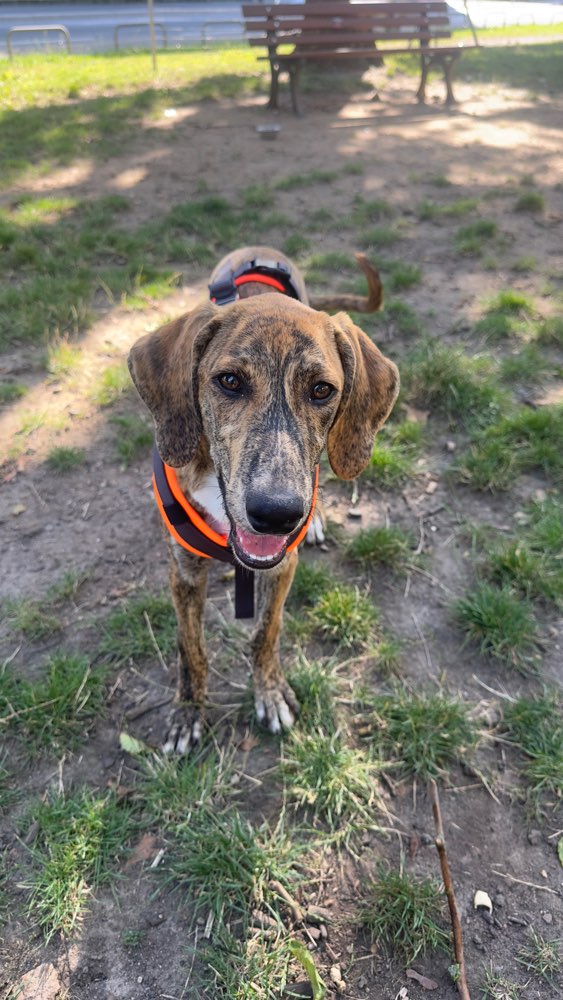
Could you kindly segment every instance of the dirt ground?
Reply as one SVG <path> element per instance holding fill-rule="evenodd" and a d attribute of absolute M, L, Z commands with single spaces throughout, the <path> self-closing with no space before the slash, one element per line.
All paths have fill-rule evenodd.
<path fill-rule="evenodd" d="M 423 283 L 400 296 L 417 311 L 427 329 L 447 342 L 471 347 L 471 328 L 487 300 L 501 288 L 513 287 L 534 296 L 547 316 L 555 311 L 550 292 L 562 267 L 562 101 L 472 82 L 457 83 L 458 106 L 446 111 L 438 82 L 426 107 L 415 105 L 413 80 L 399 76 L 386 82 L 379 101 L 368 100 L 364 91 L 341 102 L 334 94 L 306 97 L 307 117 L 297 120 L 285 106 L 276 119 L 282 128 L 277 141 L 262 142 L 255 126 L 271 120 L 262 98 L 182 107 L 146 132 L 124 156 L 99 165 L 87 159 L 6 193 L 8 202 L 25 191 L 86 198 L 122 191 L 133 204 L 125 222 L 132 227 L 168 212 L 174 204 L 200 198 L 202 189 L 233 199 L 251 185 L 272 183 L 291 174 L 323 170 L 339 172 L 336 181 L 277 191 L 275 207 L 298 222 L 318 207 L 346 220 L 355 195 L 388 200 L 402 217 L 403 237 L 391 256 L 422 266 Z M 140 313 L 100 301 L 98 318 L 82 342 L 84 364 L 68 383 L 48 381 L 21 349 L 1 358 L 2 372 L 30 385 L 27 397 L 0 412 L 1 446 L 20 434 L 22 416 L 32 411 L 46 415 L 41 427 L 30 432 L 18 459 L 4 464 L 0 508 L 3 598 L 39 597 L 68 570 L 86 574 L 78 595 L 65 609 L 64 632 L 41 643 L 18 638 L 4 627 L 0 652 L 29 677 L 36 676 L 47 656 L 63 642 L 85 651 L 96 647 L 97 621 L 126 596 L 166 586 L 164 550 L 151 490 L 148 454 L 123 470 L 116 459 L 106 413 L 87 400 L 87 387 L 103 365 L 121 358 L 136 338 L 204 297 L 208 273 L 178 262 L 183 282 L 171 296 Z M 406 644 L 401 673 L 405 684 L 428 689 L 446 678 L 448 689 L 467 701 L 496 711 L 505 690 L 511 695 L 538 691 L 537 682 L 509 671 L 464 645 L 450 605 L 474 580 L 467 540 L 459 531 L 460 520 L 513 528 L 515 513 L 545 485 L 539 477 L 523 476 L 509 495 L 478 494 L 453 484 L 444 475 L 451 460 L 446 441 L 463 448 L 464 435 L 429 415 L 430 441 L 416 474 L 403 491 L 386 492 L 361 482 L 358 503 L 362 526 L 390 522 L 420 534 L 429 572 L 406 581 L 384 572 L 368 581 L 389 630 Z M 465 940 L 469 982 L 476 998 L 488 968 L 518 984 L 526 1000 L 559 996 L 558 988 L 534 977 L 514 961 L 532 926 L 549 937 L 561 937 L 563 873 L 554 847 L 561 816 L 531 822 L 518 795 L 518 760 L 491 738 L 482 745 L 479 759 L 490 793 L 478 776 L 459 771 L 441 794 L 447 840 Z M 55 936 L 48 945 L 24 917 L 25 890 L 15 881 L 10 919 L 2 929 L 0 985 L 3 997 L 86 1000 L 151 1000 L 200 996 L 194 985 L 190 914 L 179 894 L 156 896 L 148 863 L 126 864 L 119 882 L 95 895 L 79 934 L 67 943 Z M 24 793 L 15 810 L 0 818 L 0 844 L 18 864 L 18 833 L 26 804 L 52 784 L 105 786 L 111 778 L 127 784 L 131 762 L 119 751 L 118 734 L 126 714 L 143 699 L 162 701 L 173 684 L 155 658 L 144 673 L 125 665 L 109 684 L 107 710 L 78 753 L 57 763 L 50 756 L 30 764 L 17 740 L 6 742 L 8 770 Z M 358 859 L 335 854 L 325 871 L 319 903 L 331 901 L 336 920 L 326 945 L 320 942 L 314 958 L 327 979 L 330 966 L 340 961 L 350 1000 L 393 1000 L 404 986 L 411 1000 L 419 1000 L 426 992 L 383 952 L 370 954 L 369 944 L 348 921 L 360 885 L 380 857 L 399 864 L 399 839 L 365 838 Z M 495 266 L 452 252 L 456 219 L 444 225 L 418 221 L 414 207 L 424 199 L 478 198 L 479 212 L 496 220 L 505 240 Z M 438 875 L 430 806 L 424 788 L 399 785 L 390 804 L 408 844 L 416 833 L 420 845 L 409 870 Z M 232 617 L 230 587 L 215 569 L 207 617 L 213 663 L 220 667 L 223 653 L 218 616 Z M 547 201 L 542 216 L 509 211 L 505 197 L 489 193 L 532 176 Z M 348 519 L 352 487 L 328 478 L 321 489 L 331 518 L 352 533 L 357 522 Z M 547 637 L 541 675 L 546 683 L 557 683 L 561 672 L 561 623 L 552 616 L 543 623 Z M 62 443 L 86 448 L 87 464 L 63 477 L 50 471 L 44 460 L 50 447 Z M 446 956 L 437 954 L 415 964 L 440 984 L 433 995 L 445 1000 L 458 994 L 448 975 Z M 258 774 L 277 763 L 280 746 L 265 736 L 243 760 L 249 774 Z M 230 682 L 245 682 L 246 666 L 229 654 L 233 673 L 213 673 L 211 701 L 232 701 Z M 346 231 L 310 232 L 311 252 L 356 251 Z M 254 817 L 276 815 L 279 790 L 265 778 L 248 805 Z M 166 705 L 130 724 L 132 734 L 158 744 L 166 712 Z M 248 726 L 243 712 L 218 733 L 238 746 Z M 122 945 L 122 931 L 129 926 L 144 930 L 143 947 L 132 952 Z M 494 903 L 492 919 L 472 908 L 475 890 L 486 889 Z M 396 359 L 411 342 L 388 331 L 382 349 Z M 331 543 L 328 552 L 303 555 L 341 569 L 338 549 Z M 510 264 L 529 254 L 541 263 L 534 272 L 514 272 Z M 119 413 L 142 412 L 133 396 L 118 403 Z M 444 193 L 432 185 L 440 175 L 452 184 Z M 362 173 L 343 172 L 354 161 L 363 164 Z M 65 431 L 56 430 L 59 415 L 65 416 Z M 356 679 L 364 668 L 360 663 L 350 668 Z M 25 973 L 23 991 L 14 989 Z"/>

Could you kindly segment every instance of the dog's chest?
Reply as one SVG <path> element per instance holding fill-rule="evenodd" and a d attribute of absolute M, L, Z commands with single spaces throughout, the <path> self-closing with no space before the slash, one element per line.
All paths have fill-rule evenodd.
<path fill-rule="evenodd" d="M 206 511 L 205 519 L 209 526 L 221 534 L 229 534 L 230 528 L 217 478 L 214 473 L 208 473 L 199 487 L 191 492 L 192 500 Z"/>

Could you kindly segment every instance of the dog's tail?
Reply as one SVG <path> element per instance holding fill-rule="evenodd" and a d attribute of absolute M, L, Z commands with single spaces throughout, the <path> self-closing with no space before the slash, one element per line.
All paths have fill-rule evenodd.
<path fill-rule="evenodd" d="M 367 278 L 368 290 L 367 297 L 351 294 L 317 295 L 309 296 L 311 308 L 327 311 L 334 311 L 343 310 L 361 313 L 369 313 L 374 312 L 381 308 L 383 301 L 383 288 L 377 268 L 369 262 L 364 254 L 356 252 L 355 256 L 359 267 Z"/>

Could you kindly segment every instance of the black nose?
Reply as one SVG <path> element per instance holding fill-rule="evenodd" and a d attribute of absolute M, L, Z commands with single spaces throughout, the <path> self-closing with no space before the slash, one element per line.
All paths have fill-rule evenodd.
<path fill-rule="evenodd" d="M 259 491 L 250 491 L 247 496 L 246 509 L 249 522 L 255 531 L 266 534 L 288 534 L 296 528 L 303 516 L 303 502 L 296 494 L 279 489 L 274 497 Z"/>

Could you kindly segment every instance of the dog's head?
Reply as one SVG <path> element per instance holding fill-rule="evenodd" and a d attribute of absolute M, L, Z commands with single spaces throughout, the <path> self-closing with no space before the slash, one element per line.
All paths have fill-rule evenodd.
<path fill-rule="evenodd" d="M 129 365 L 133 381 L 155 420 L 157 447 L 164 461 L 175 468 L 189 465 L 205 438 L 222 491 L 224 505 L 231 526 L 230 543 L 241 562 L 253 568 L 271 568 L 284 558 L 289 535 L 303 525 L 311 508 L 314 470 L 326 445 L 332 470 L 342 479 L 353 479 L 368 465 L 376 432 L 389 415 L 399 390 L 398 369 L 343 312 L 333 317 L 273 292 L 218 308 L 209 302 L 138 341 L 130 351 Z"/>

